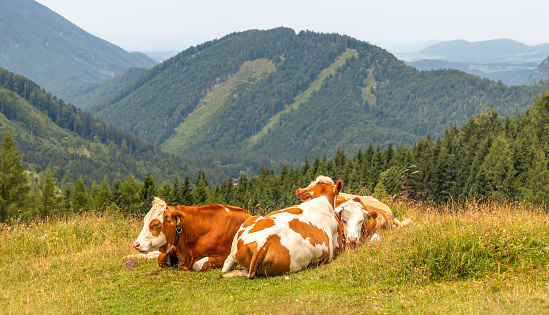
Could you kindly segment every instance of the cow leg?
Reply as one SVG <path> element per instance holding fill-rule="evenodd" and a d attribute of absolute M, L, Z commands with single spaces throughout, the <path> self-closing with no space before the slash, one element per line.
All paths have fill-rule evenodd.
<path fill-rule="evenodd" d="M 219 268 L 223 266 L 223 259 L 220 257 L 206 257 L 199 260 L 193 264 L 193 270 L 196 271 L 206 271 L 213 268 Z"/>
<path fill-rule="evenodd" d="M 222 272 L 228 272 L 234 269 L 237 263 L 233 255 L 229 255 L 226 259 L 223 265 Z"/>
<path fill-rule="evenodd" d="M 240 270 L 234 270 L 224 274 L 219 277 L 219 278 L 223 278 L 242 277 L 248 277 L 249 273 L 248 269 L 244 269 Z"/>

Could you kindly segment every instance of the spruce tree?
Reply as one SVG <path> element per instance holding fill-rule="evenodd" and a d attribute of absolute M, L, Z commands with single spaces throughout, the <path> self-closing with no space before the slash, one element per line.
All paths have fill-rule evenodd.
<path fill-rule="evenodd" d="M 88 210 L 89 204 L 85 186 L 82 177 L 79 177 L 77 181 L 75 182 L 74 187 L 74 191 L 72 197 L 72 201 L 73 211 L 79 213 L 77 212 L 82 212 Z"/>
<path fill-rule="evenodd" d="M 30 186 L 27 174 L 22 162 L 22 157 L 17 150 L 10 132 L 6 132 L 2 141 L 2 147 L 0 150 L 0 220 L 5 221 L 16 214 L 16 210 L 22 210 L 30 198 Z"/>
<path fill-rule="evenodd" d="M 210 196 L 210 192 L 207 179 L 205 174 L 203 170 L 199 171 L 195 186 L 192 191 L 192 193 L 193 199 L 195 204 L 200 205 L 198 204 L 203 204 L 207 201 Z"/>
<path fill-rule="evenodd" d="M 47 169 L 46 174 L 44 181 L 40 186 L 41 194 L 41 207 L 40 211 L 42 217 L 46 217 L 58 212 L 59 202 L 59 198 L 55 197 L 56 182 L 54 178 L 50 169 Z"/>
<path fill-rule="evenodd" d="M 549 201 L 549 170 L 547 167 L 548 162 L 543 151 L 539 149 L 536 153 L 532 167 L 527 173 L 527 179 L 525 185 L 522 189 L 522 197 L 531 202 L 541 205 L 546 205 Z"/>
<path fill-rule="evenodd" d="M 134 214 L 138 214 L 140 210 L 140 202 L 141 200 L 139 192 L 140 190 L 140 184 L 135 178 L 133 174 L 129 174 L 127 177 L 125 182 L 121 185 L 120 192 L 121 205 L 120 208 L 124 209 L 128 213 Z"/>
<path fill-rule="evenodd" d="M 141 205 L 141 212 L 146 213 L 150 208 L 152 204 L 153 199 L 157 194 L 156 183 L 149 170 L 144 179 L 139 192 Z"/>

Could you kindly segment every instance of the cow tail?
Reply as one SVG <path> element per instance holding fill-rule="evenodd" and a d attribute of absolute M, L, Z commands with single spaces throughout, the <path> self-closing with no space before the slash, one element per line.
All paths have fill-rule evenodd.
<path fill-rule="evenodd" d="M 256 249 L 256 251 L 254 252 L 250 261 L 250 264 L 248 278 L 252 280 L 255 276 L 257 271 L 264 260 L 267 253 L 267 249 L 263 246 L 261 247 Z"/>

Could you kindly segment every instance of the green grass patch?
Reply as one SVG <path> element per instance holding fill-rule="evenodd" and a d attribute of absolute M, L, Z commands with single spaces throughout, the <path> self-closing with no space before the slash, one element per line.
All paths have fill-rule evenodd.
<path fill-rule="evenodd" d="M 505 314 L 548 313 L 549 306 L 549 214 L 515 205 L 471 205 L 459 210 L 398 203 L 391 205 L 400 219 L 409 218 L 413 222 L 401 229 L 380 232 L 382 241 L 345 251 L 330 263 L 287 275 L 249 280 L 243 278 L 219 279 L 220 269 L 202 273 L 180 271 L 175 268 L 159 268 L 155 261 L 129 259 L 127 255 L 136 254 L 130 245 L 141 229 L 142 218 L 130 218 L 109 214 L 86 214 L 63 218 L 0 226 L 0 273 L 3 281 L 0 290 L 0 307 L 3 313 L 38 313 L 43 314 L 76 313 L 184 313 L 247 314 L 257 313 L 288 314 L 348 313 L 429 314 L 453 313 L 464 314 Z"/>
<path fill-rule="evenodd" d="M 302 93 L 298 95 L 293 103 L 272 117 L 266 125 L 255 135 L 248 140 L 250 145 L 256 144 L 258 140 L 267 135 L 270 129 L 277 125 L 280 121 L 280 117 L 286 113 L 288 113 L 292 110 L 298 109 L 300 105 L 308 100 L 313 92 L 320 90 L 325 79 L 330 75 L 334 75 L 337 69 L 343 65 L 350 58 L 354 57 L 358 58 L 358 52 L 354 49 L 347 49 L 345 52 L 338 56 L 334 62 L 327 68 L 323 70 L 315 81 L 313 81 L 309 88 Z"/>
<path fill-rule="evenodd" d="M 239 71 L 225 82 L 219 84 L 213 87 L 200 102 L 196 110 L 192 113 L 175 129 L 176 135 L 172 137 L 162 144 L 163 151 L 177 150 L 181 148 L 181 144 L 188 143 L 196 134 L 197 130 L 205 124 L 209 122 L 210 117 L 219 109 L 221 108 L 227 99 L 237 86 L 255 81 L 265 75 L 275 71 L 275 66 L 272 61 L 265 59 L 259 59 L 252 61 L 248 61 L 244 63 Z"/>
<path fill-rule="evenodd" d="M 376 103 L 376 97 L 372 92 L 372 88 L 376 89 L 376 84 L 373 73 L 373 68 L 368 69 L 368 75 L 366 79 L 365 80 L 365 85 L 362 89 L 362 96 L 363 100 L 368 102 L 370 106 L 375 105 Z"/>

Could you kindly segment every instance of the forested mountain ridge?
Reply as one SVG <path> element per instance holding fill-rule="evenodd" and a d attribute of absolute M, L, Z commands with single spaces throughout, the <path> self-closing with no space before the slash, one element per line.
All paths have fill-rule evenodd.
<path fill-rule="evenodd" d="M 340 34 L 321 34 L 303 31 L 297 34 L 292 29 L 278 28 L 265 31 L 254 30 L 233 34 L 184 51 L 152 69 L 109 100 L 91 109 L 95 115 L 159 145 L 164 149 L 194 159 L 201 167 L 215 169 L 219 174 L 230 173 L 234 176 L 244 170 L 256 175 L 263 164 L 277 169 L 284 164 L 293 165 L 322 154 L 333 155 L 339 148 L 351 153 L 370 144 L 413 144 L 427 135 L 438 136 L 455 124 L 462 125 L 470 117 L 494 107 L 503 116 L 514 115 L 524 110 L 532 103 L 534 96 L 548 90 L 548 82 L 528 87 L 520 86 L 511 87 L 454 70 L 420 71 L 408 66 L 383 49 Z M 200 123 L 192 116 L 202 111 L 208 112 Z M 246 75 L 245 68 L 258 66 L 258 70 L 252 75 Z"/>
<path fill-rule="evenodd" d="M 549 79 L 549 55 L 536 69 L 528 79 L 528 83 L 532 84 L 540 81 Z"/>
<path fill-rule="evenodd" d="M 397 57 L 420 70 L 455 69 L 495 81 L 501 81 L 508 85 L 531 84 L 539 80 L 528 80 L 538 66 L 549 54 L 549 44 L 543 44 L 531 46 L 508 39 L 491 40 L 472 42 L 457 40 L 440 42 L 426 47 L 419 51 L 411 53 L 395 53 Z"/>
<path fill-rule="evenodd" d="M 68 102 L 73 102 L 75 97 L 89 90 L 93 85 L 115 77 L 119 75 L 131 67 L 152 67 L 157 63 L 142 53 L 130 53 L 115 45 L 94 36 L 86 32 L 51 10 L 33 0 L 0 0 L 0 67 L 29 78 L 49 91 Z"/>
<path fill-rule="evenodd" d="M 39 86 L 28 79 L 0 68 L 0 136 L 9 131 L 30 170 L 38 174 L 50 169 L 61 185 L 73 183 L 81 176 L 87 185 L 98 183 L 106 176 L 110 182 L 118 175 L 123 179 L 131 175 L 142 181 L 149 171 L 160 181 L 170 181 L 176 173 L 182 176 L 196 173 L 196 169 L 181 157 L 170 153 L 165 153 L 153 145 L 120 129 L 108 124 L 46 92 Z"/>

